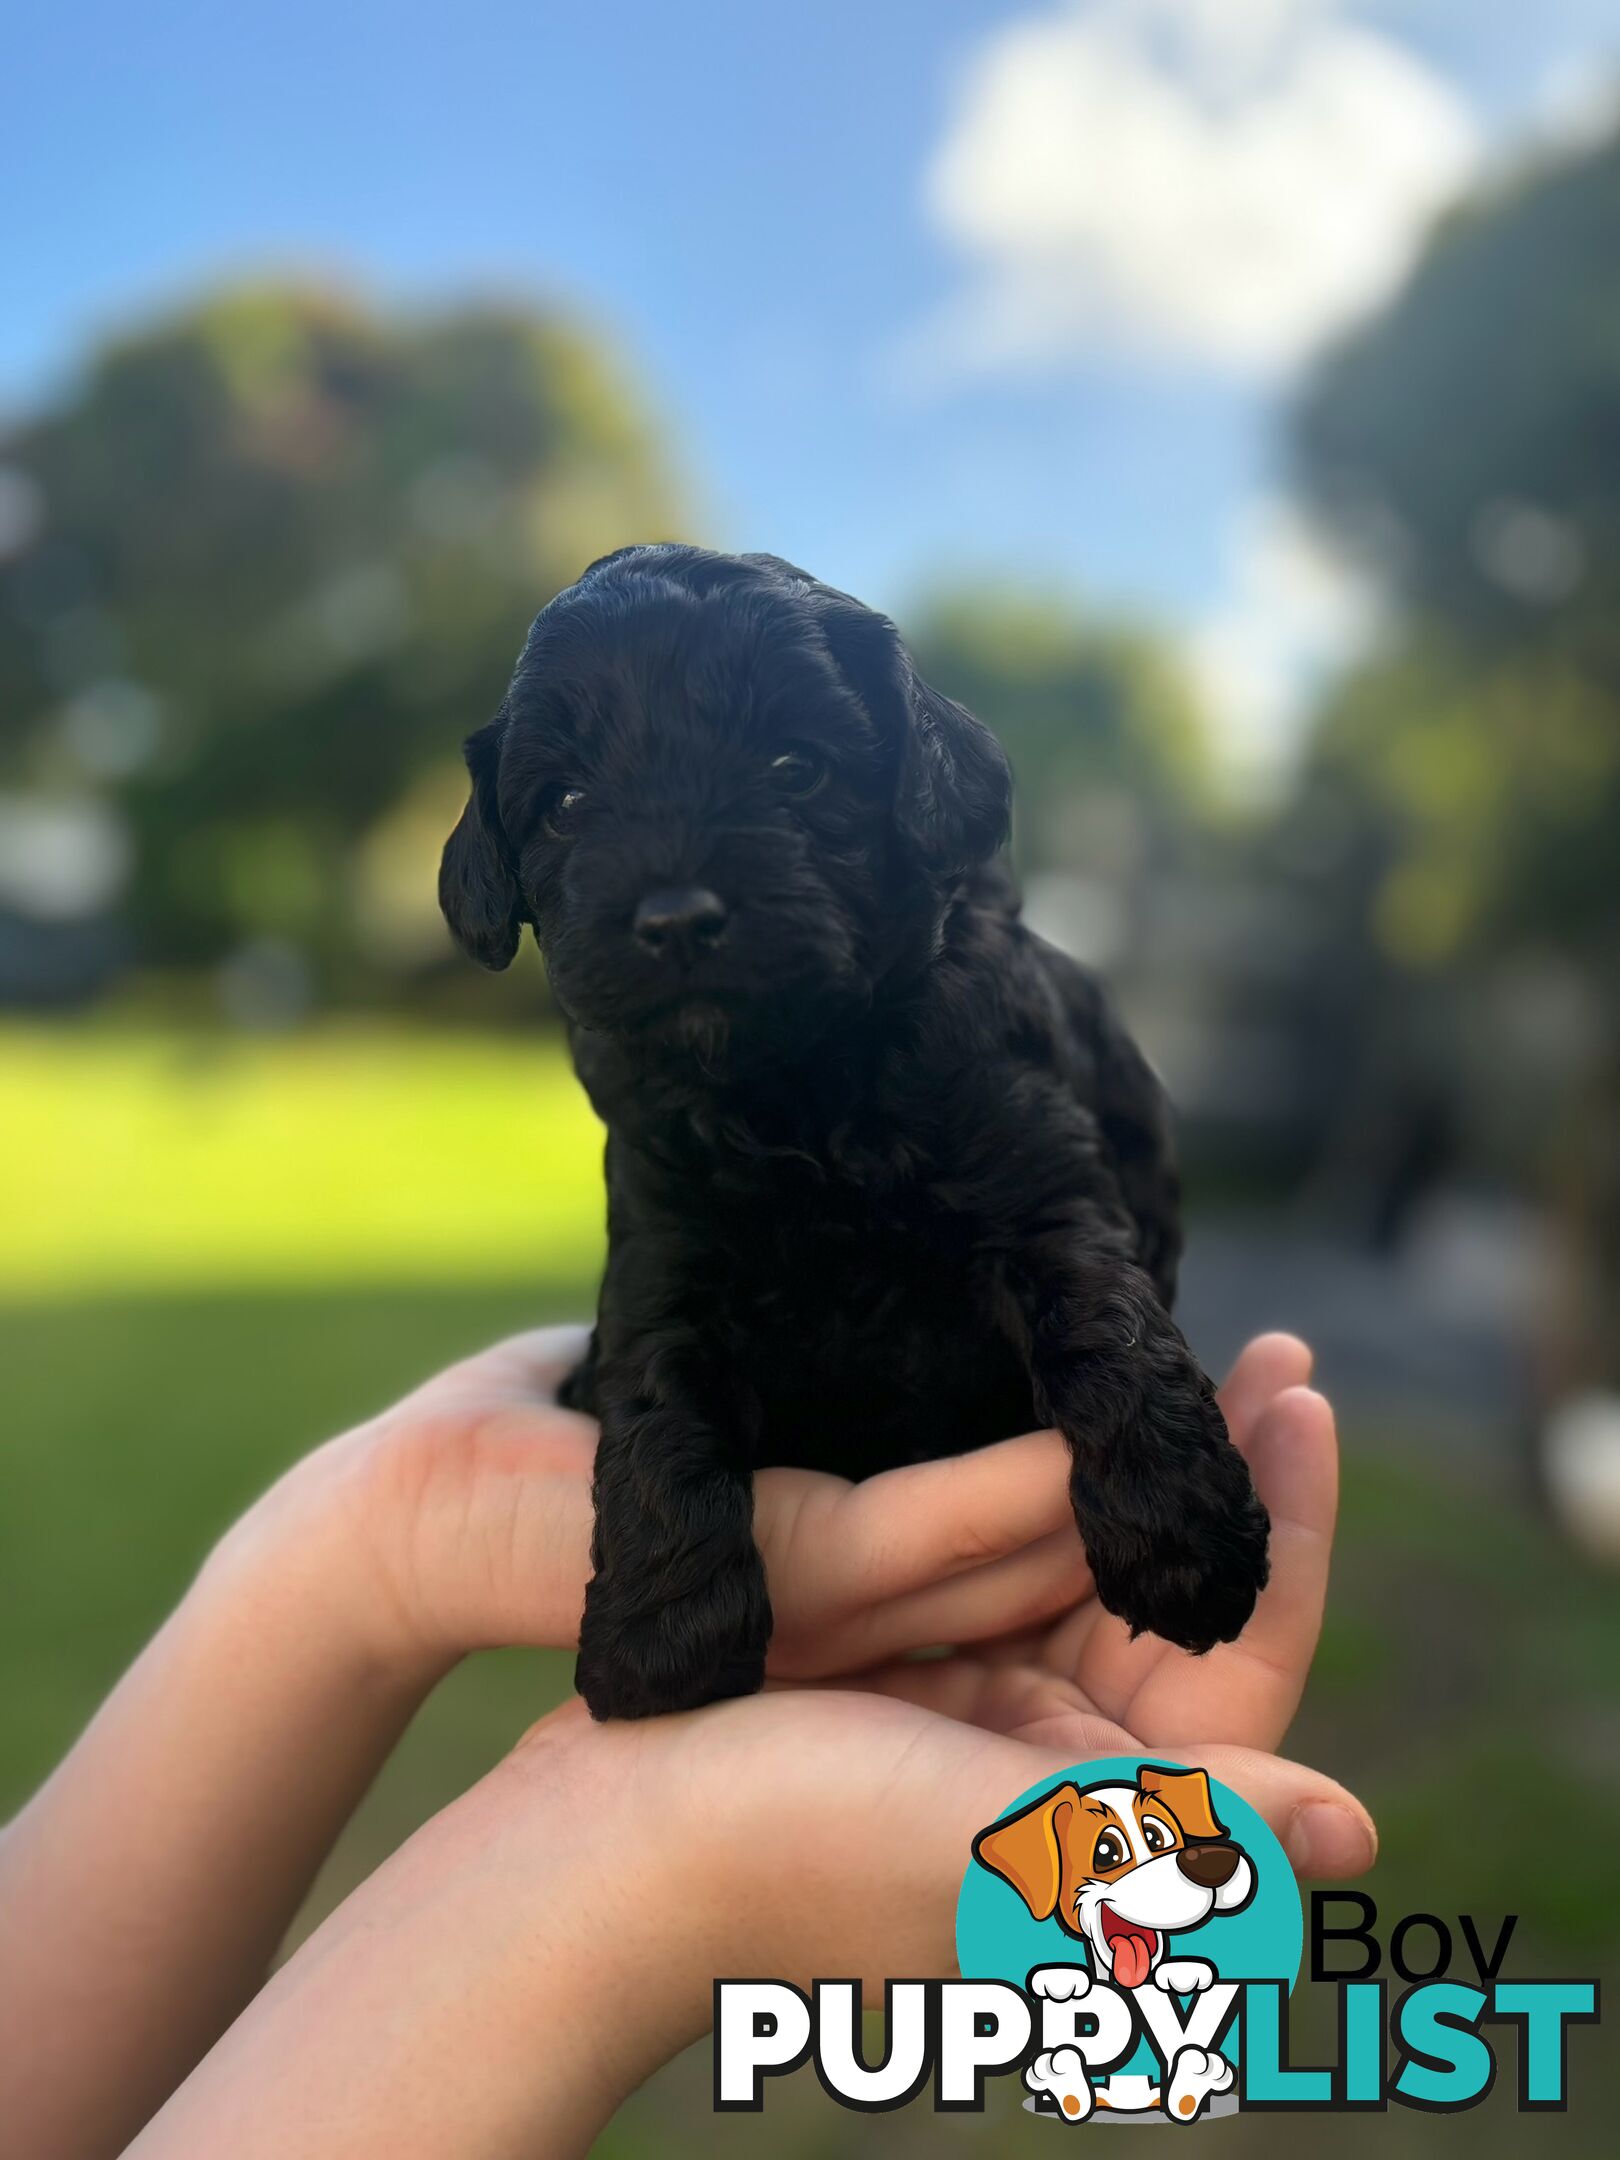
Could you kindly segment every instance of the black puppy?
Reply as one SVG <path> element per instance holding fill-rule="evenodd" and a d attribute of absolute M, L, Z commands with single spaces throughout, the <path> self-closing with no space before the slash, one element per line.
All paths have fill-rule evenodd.
<path fill-rule="evenodd" d="M 1267 1520 L 1198 1363 L 1169 1316 L 1181 1238 L 1162 1092 L 1090 975 L 1025 929 L 997 854 L 1009 819 L 1010 774 L 998 743 L 973 716 L 919 680 L 891 622 L 776 558 L 666 545 L 627 548 L 596 563 L 536 618 L 500 713 L 466 744 L 473 794 L 443 856 L 440 899 L 458 941 L 487 967 L 509 964 L 526 921 L 535 928 L 583 1083 L 607 1127 L 609 1255 L 594 1338 L 565 1398 L 600 1417 L 593 1569 L 583 1617 L 577 1683 L 596 1717 L 648 1715 L 758 1688 L 772 1621 L 763 1567 L 752 1537 L 752 1470 L 783 1462 L 858 1476 L 1055 1423 L 1069 1439 L 1074 1510 L 1103 1604 L 1136 1627 L 1199 1650 L 1240 1631 L 1266 1578 Z"/>

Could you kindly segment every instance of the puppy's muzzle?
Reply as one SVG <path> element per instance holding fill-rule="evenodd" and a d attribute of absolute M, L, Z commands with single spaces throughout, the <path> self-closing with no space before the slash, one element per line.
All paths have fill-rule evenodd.
<path fill-rule="evenodd" d="M 1228 1882 L 1237 1870 L 1240 1856 L 1236 1846 L 1225 1842 L 1188 1844 L 1178 1855 L 1177 1864 L 1181 1873 L 1200 1888 L 1214 1890 Z"/>
<path fill-rule="evenodd" d="M 725 931 L 729 912 L 720 897 L 706 888 L 663 889 L 647 894 L 637 905 L 632 920 L 633 935 L 644 950 L 661 959 L 678 963 L 690 961 L 713 949 Z"/>

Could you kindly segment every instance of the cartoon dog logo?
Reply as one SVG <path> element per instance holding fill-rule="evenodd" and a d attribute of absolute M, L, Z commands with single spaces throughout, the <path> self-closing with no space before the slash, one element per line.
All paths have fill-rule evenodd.
<path fill-rule="evenodd" d="M 1067 1781 L 974 1838 L 973 1858 L 1010 1885 L 1037 1920 L 1052 1919 L 1087 1948 L 1090 1963 L 1039 1967 L 1029 1977 L 1030 1992 L 1049 2001 L 1079 2003 L 1098 1981 L 1130 1993 L 1152 1986 L 1177 1996 L 1202 1994 L 1219 1976 L 1213 1963 L 1169 1955 L 1169 1937 L 1248 1906 L 1257 1889 L 1254 1867 L 1217 1818 L 1206 1772 L 1143 1764 L 1134 1785 L 1110 1781 L 1083 1788 Z M 1232 2065 L 1212 2049 L 1188 2045 L 1177 2051 L 1163 2090 L 1141 2076 L 1112 2077 L 1094 2094 L 1080 2049 L 1065 2045 L 1042 2052 L 1025 2072 L 1025 2085 L 1072 2121 L 1084 2119 L 1095 2106 L 1130 2112 L 1161 2108 L 1177 2122 L 1194 2120 L 1212 2094 L 1231 2088 Z"/>

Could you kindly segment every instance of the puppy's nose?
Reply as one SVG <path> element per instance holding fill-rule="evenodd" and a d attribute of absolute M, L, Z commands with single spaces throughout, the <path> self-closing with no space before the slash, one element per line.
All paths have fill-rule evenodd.
<path fill-rule="evenodd" d="M 1204 1843 L 1187 1846 L 1178 1856 L 1178 1866 L 1183 1875 L 1201 1888 L 1215 1889 L 1227 1882 L 1237 1870 L 1239 1855 L 1236 1847 L 1226 1843 Z"/>
<path fill-rule="evenodd" d="M 723 900 L 704 887 L 659 890 L 644 896 L 634 912 L 633 929 L 638 942 L 651 953 L 688 959 L 715 945 L 724 930 L 729 915 Z"/>

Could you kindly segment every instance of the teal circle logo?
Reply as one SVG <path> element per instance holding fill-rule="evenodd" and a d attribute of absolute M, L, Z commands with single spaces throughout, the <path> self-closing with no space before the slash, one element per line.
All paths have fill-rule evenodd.
<path fill-rule="evenodd" d="M 1037 2010 L 1037 2052 L 1023 2074 L 1032 2110 L 1075 2120 L 1102 2112 L 1187 2120 L 1236 2108 L 1237 1994 L 1243 1982 L 1270 1981 L 1291 1992 L 1300 1969 L 1305 1924 L 1298 1888 L 1285 1853 L 1265 1822 L 1239 1795 L 1196 1768 L 1154 1758 L 1110 1758 L 1080 1765 L 1027 1790 L 975 1837 L 957 1908 L 956 1948 L 962 1977 L 997 1979 L 1028 1991 Z"/>

